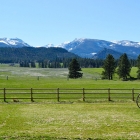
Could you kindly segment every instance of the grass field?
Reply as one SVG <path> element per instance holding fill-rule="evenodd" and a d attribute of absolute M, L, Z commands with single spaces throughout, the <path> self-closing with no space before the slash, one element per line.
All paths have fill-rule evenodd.
<path fill-rule="evenodd" d="M 53 140 L 57 139 L 61 140 L 62 139 L 75 139 L 79 140 L 96 139 L 107 139 L 111 140 L 115 139 L 139 139 L 140 135 L 139 130 L 140 132 L 139 124 L 140 122 L 139 118 L 140 114 L 140 110 L 137 108 L 135 104 L 131 102 L 132 103 L 104 103 L 98 104 L 100 103 L 91 104 L 87 103 L 65 104 L 0 104 L 0 114 L 1 112 L 0 119 L 0 139 L 26 139 L 47 139 Z"/>
<path fill-rule="evenodd" d="M 110 140 L 131 139 L 139 139 L 140 137 L 139 119 L 140 113 L 140 109 L 136 105 L 136 103 L 131 100 L 127 102 L 99 102 L 95 103 L 79 102 L 55 102 L 50 103 L 38 102 L 28 102 L 16 103 L 12 102 L 8 103 L 0 102 L 0 139 L 11 140 L 33 139 L 56 140 L 66 139 L 70 140 L 72 139 L 79 140 L 106 139 Z M 140 80 L 130 81 L 122 81 L 118 79 L 117 75 L 114 76 L 114 80 L 101 80 L 100 74 L 102 71 L 102 69 L 82 69 L 84 74 L 83 79 L 67 79 L 68 69 L 46 69 L 10 67 L 5 65 L 0 67 L 0 88 L 66 88 L 140 88 Z M 136 68 L 132 68 L 131 75 L 136 78 Z"/>
<path fill-rule="evenodd" d="M 109 81 L 110 80 L 101 80 L 101 73 L 103 69 L 101 68 L 88 68 L 82 69 L 83 74 L 83 78 L 79 79 L 68 79 L 67 77 L 68 73 L 68 69 L 51 69 L 31 68 L 21 68 L 17 67 L 1 66 L 0 64 L 0 88 L 139 88 L 140 81 L 139 80 L 131 81 L 123 81 L 119 80 L 117 75 L 114 75 L 114 79 Z M 131 76 L 136 77 L 136 74 L 137 68 L 132 68 L 131 75 Z"/>

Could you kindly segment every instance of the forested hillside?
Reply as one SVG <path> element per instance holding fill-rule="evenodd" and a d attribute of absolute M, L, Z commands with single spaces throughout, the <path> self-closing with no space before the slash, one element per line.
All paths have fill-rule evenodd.
<path fill-rule="evenodd" d="M 95 67 L 102 67 L 103 65 L 104 60 L 102 59 L 96 59 L 86 58 L 82 58 L 74 54 L 69 52 L 66 50 L 62 48 L 50 47 L 52 48 L 38 47 L 40 48 L 28 47 L 17 48 L 9 47 L 0 47 L 0 63 L 19 63 L 21 67 L 36 67 L 35 63 L 38 63 L 38 66 L 42 68 L 48 68 L 46 67 L 53 68 L 67 68 L 72 59 L 75 58 L 77 59 L 79 63 L 82 68 Z M 130 62 L 132 66 L 135 66 L 136 64 L 136 60 L 130 59 Z M 117 58 L 116 60 L 115 59 L 117 65 Z"/>
<path fill-rule="evenodd" d="M 21 67 L 36 67 L 35 63 L 36 63 L 40 64 L 38 66 L 42 68 L 50 67 L 51 68 L 59 68 L 63 67 L 67 68 L 69 65 L 69 64 L 73 58 L 77 58 L 79 63 L 81 67 L 101 67 L 103 63 L 103 60 L 95 60 L 87 58 L 82 58 L 74 54 L 69 52 L 66 50 L 62 48 L 50 47 L 51 48 L 39 47 L 40 48 L 28 47 L 17 48 L 11 47 L 0 47 L 0 63 L 19 63 Z"/>
<path fill-rule="evenodd" d="M 62 48 L 49 48 L 41 47 L 39 48 L 29 47 L 15 48 L 11 47 L 1 47 L 0 50 L 0 62 L 3 63 L 18 63 L 22 61 L 37 61 L 48 60 L 52 61 L 56 59 L 57 58 L 68 58 L 79 57 L 75 55 L 76 54 L 71 53 L 66 50 Z"/>

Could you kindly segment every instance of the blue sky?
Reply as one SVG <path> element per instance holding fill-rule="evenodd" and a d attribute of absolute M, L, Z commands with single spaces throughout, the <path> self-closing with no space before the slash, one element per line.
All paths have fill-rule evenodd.
<path fill-rule="evenodd" d="M 140 0 L 0 0 L 0 38 L 6 37 L 10 38 L 14 38 L 16 37 L 21 39 L 30 45 L 35 46 L 42 46 L 51 43 L 55 45 L 61 44 L 61 43 L 74 40 L 76 38 L 82 38 L 101 39 L 110 41 L 117 40 L 129 40 L 133 41 L 140 42 L 140 12 L 139 8 L 140 4 Z"/>

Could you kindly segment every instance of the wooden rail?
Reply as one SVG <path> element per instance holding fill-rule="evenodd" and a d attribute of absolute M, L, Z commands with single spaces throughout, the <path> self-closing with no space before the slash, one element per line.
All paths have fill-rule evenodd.
<path fill-rule="evenodd" d="M 54 100 L 58 102 L 66 100 L 79 100 L 83 101 L 96 100 L 94 99 L 99 100 L 104 99 L 102 100 L 112 101 L 117 99 L 120 100 L 128 99 L 134 101 L 135 101 L 136 97 L 140 92 L 140 89 L 133 89 L 135 88 L 129 89 L 113 89 L 109 88 L 103 89 L 87 89 L 83 88 L 79 89 L 69 89 L 51 88 L 53 89 L 48 88 L 44 89 L 32 88 L 21 89 L 7 88 L 0 88 L 0 99 L 6 102 L 9 100 L 17 101 L 17 102 L 21 100 L 22 99 L 27 99 L 33 102 L 36 100 L 42 99 L 47 100 Z"/>

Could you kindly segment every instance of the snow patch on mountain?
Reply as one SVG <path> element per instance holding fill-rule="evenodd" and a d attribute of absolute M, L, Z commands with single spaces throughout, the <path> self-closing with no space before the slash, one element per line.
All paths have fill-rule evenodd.
<path fill-rule="evenodd" d="M 54 47 L 54 44 L 50 44 L 52 43 L 48 44 L 44 46 L 41 46 L 46 48 L 53 47 Z"/>
<path fill-rule="evenodd" d="M 72 51 L 73 49 L 74 48 L 69 48 L 68 51 Z"/>
<path fill-rule="evenodd" d="M 10 45 L 8 43 L 0 38 L 0 43 L 2 43 L 8 45 Z"/>
<path fill-rule="evenodd" d="M 90 54 L 94 56 L 94 55 L 98 53 L 92 53 Z"/>
<path fill-rule="evenodd" d="M 140 42 L 136 42 L 127 40 L 124 40 L 120 41 L 112 41 L 113 43 L 124 46 L 131 46 L 136 47 L 140 47 Z"/>
<path fill-rule="evenodd" d="M 69 44 L 70 42 L 71 41 L 67 41 L 58 45 L 55 46 L 58 47 L 65 48 L 65 45 Z"/>
<path fill-rule="evenodd" d="M 52 43 L 42 46 L 39 47 L 46 47 L 47 48 L 52 47 L 56 47 L 65 48 L 65 44 L 66 45 L 71 42 L 69 41 L 62 43 L 58 45 L 50 44 Z"/>
<path fill-rule="evenodd" d="M 76 39 L 72 42 L 77 42 L 81 43 L 85 41 L 85 38 L 79 38 L 81 39 L 74 38 Z"/>

